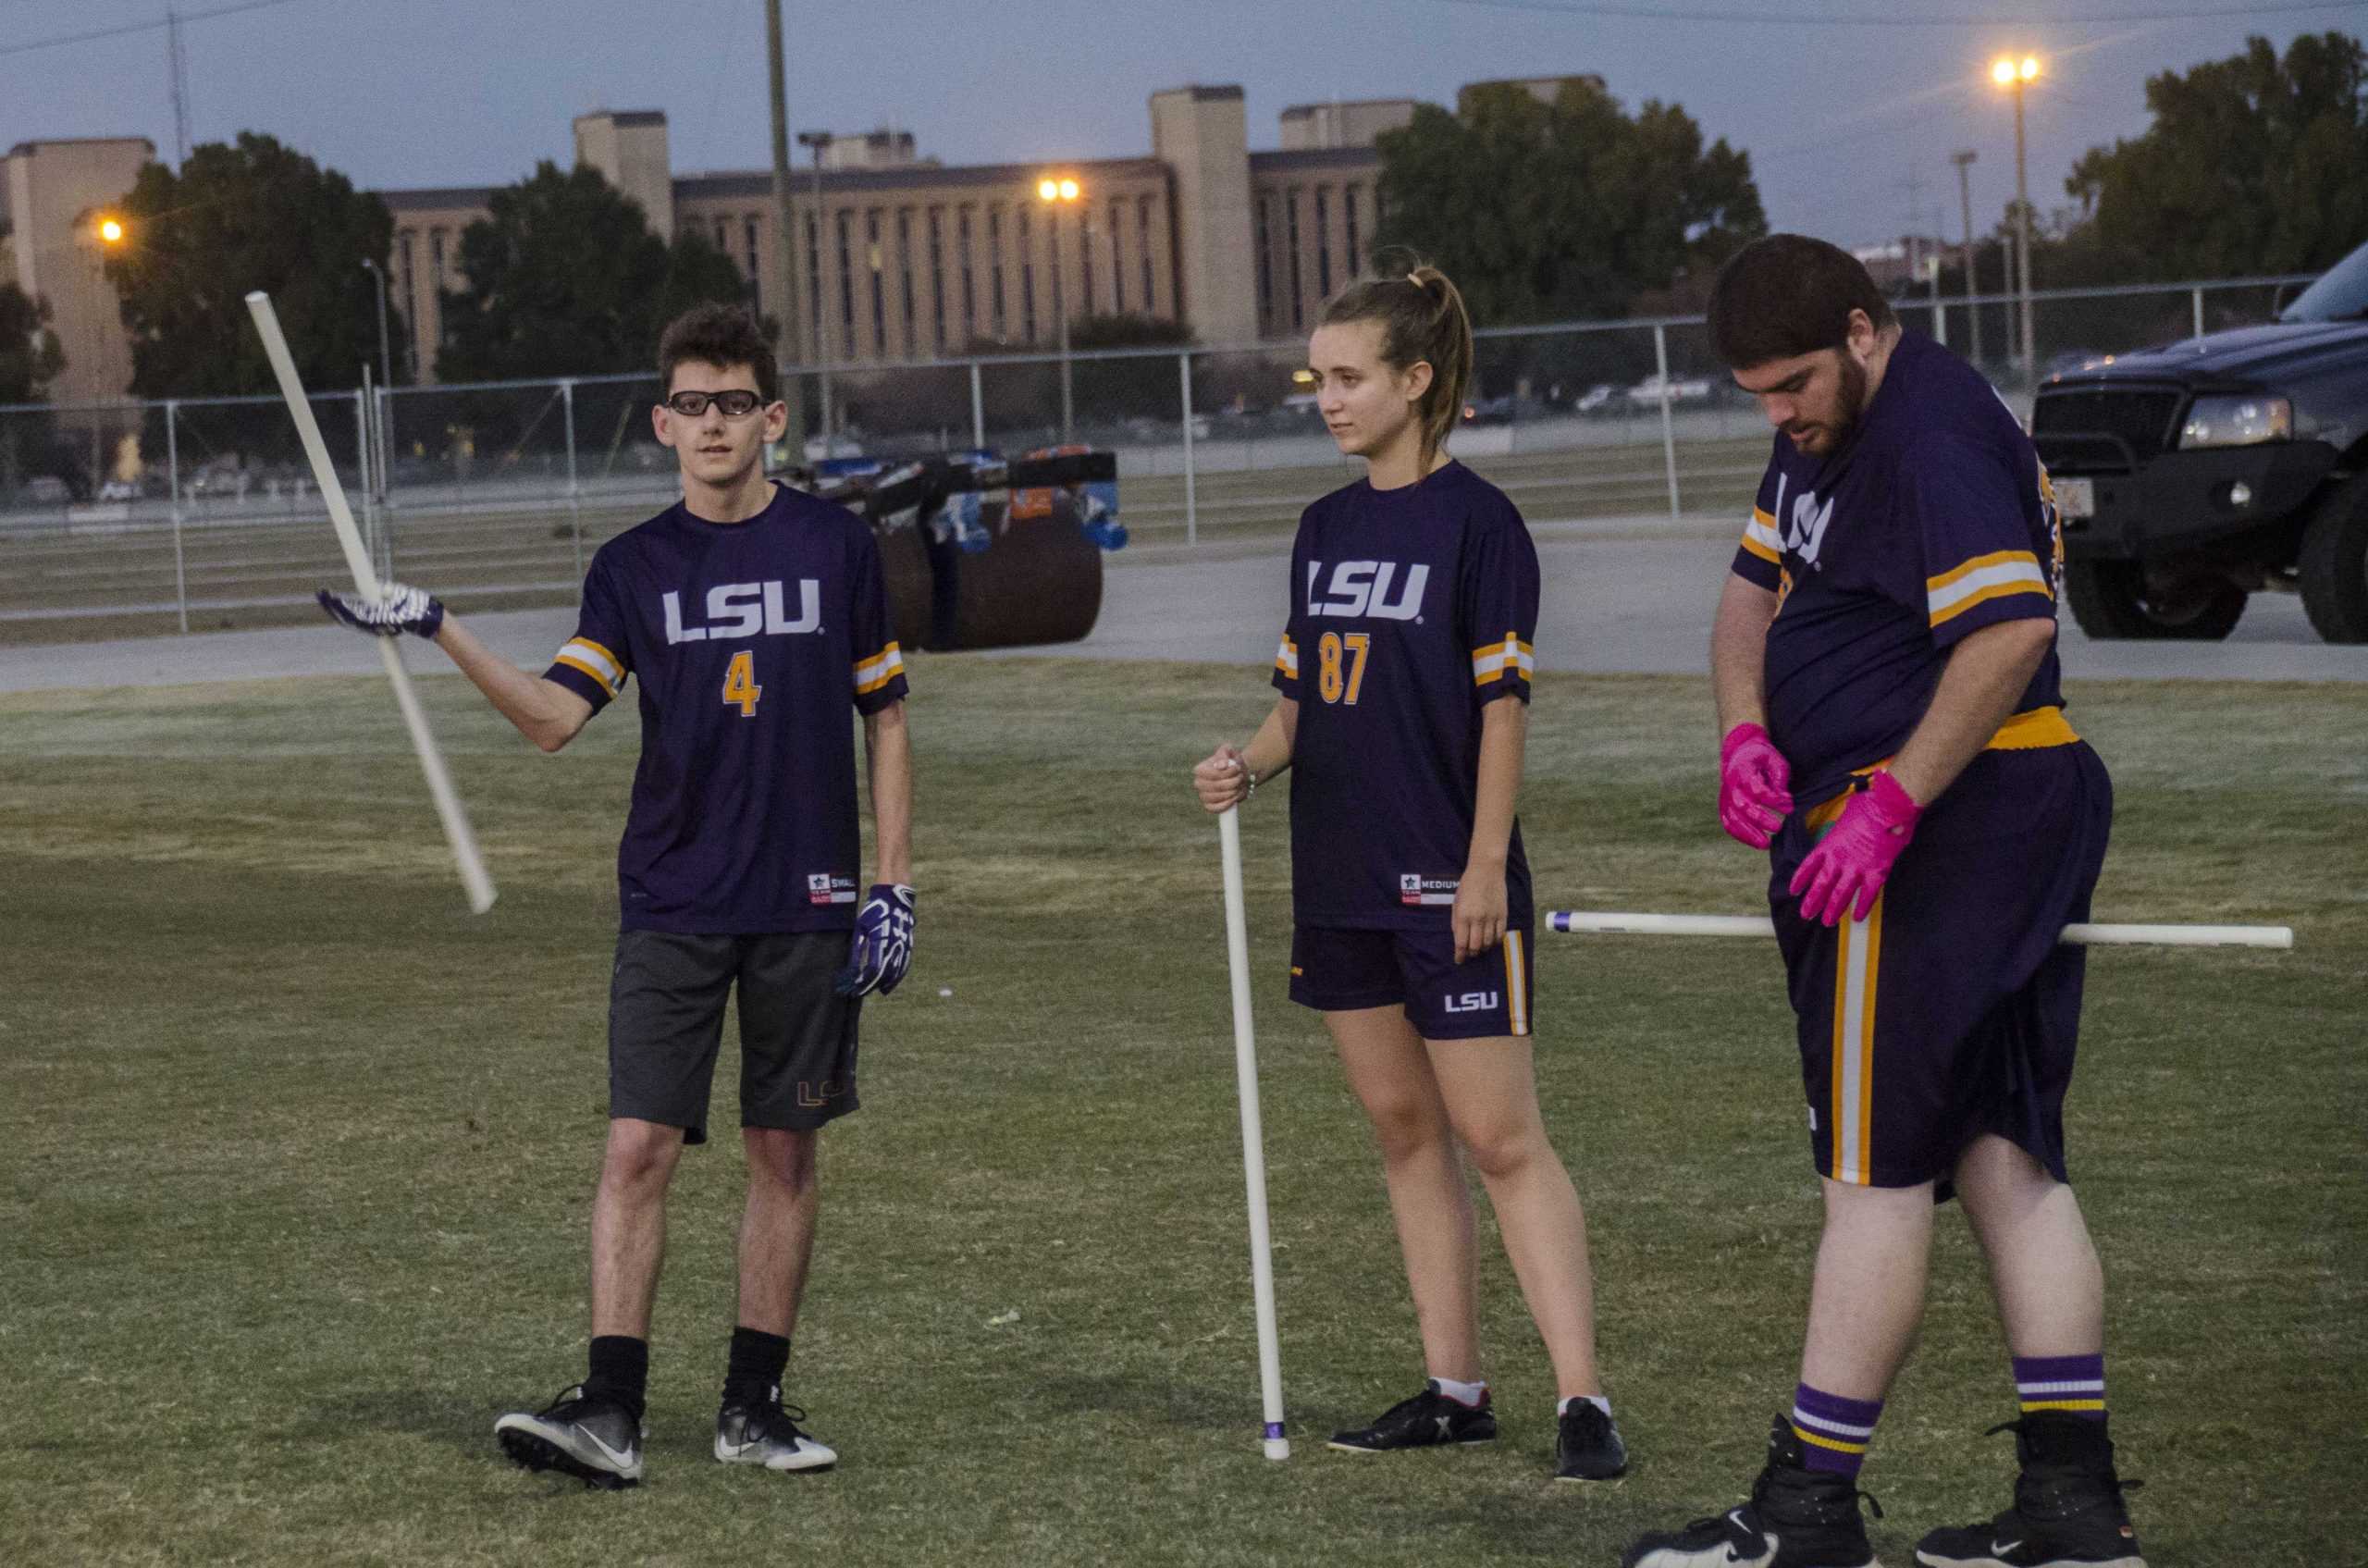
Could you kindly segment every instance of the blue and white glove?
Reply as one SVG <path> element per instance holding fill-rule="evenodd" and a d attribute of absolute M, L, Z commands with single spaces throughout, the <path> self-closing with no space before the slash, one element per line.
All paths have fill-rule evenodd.
<path fill-rule="evenodd" d="M 906 884 L 873 884 L 857 914 L 847 966 L 835 977 L 834 989 L 841 996 L 857 997 L 877 991 L 882 994 L 891 994 L 907 971 L 913 945 L 915 926 L 915 890 Z"/>
<path fill-rule="evenodd" d="M 332 619 L 354 630 L 388 638 L 407 632 L 432 640 L 440 627 L 445 612 L 442 603 L 423 589 L 390 582 L 381 585 L 381 599 L 375 603 L 356 594 L 339 593 L 324 587 L 315 594 L 320 606 Z"/>

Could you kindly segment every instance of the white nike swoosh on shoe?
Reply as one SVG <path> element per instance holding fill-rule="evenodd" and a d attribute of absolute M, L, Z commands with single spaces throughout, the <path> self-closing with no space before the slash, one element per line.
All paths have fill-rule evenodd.
<path fill-rule="evenodd" d="M 630 1449 L 621 1451 L 611 1447 L 587 1428 L 578 1426 L 575 1430 L 607 1461 L 622 1473 L 635 1468 L 635 1463 Z"/>
<path fill-rule="evenodd" d="M 2003 1557 L 2022 1544 L 2021 1539 L 2017 1539 L 2003 1543 L 1993 1540 L 1989 1549 L 1992 1555 L 1995 1557 Z"/>

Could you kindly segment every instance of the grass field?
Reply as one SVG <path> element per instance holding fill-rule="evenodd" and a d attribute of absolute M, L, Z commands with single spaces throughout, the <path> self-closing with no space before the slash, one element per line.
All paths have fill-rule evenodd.
<path fill-rule="evenodd" d="M 1265 706 L 1255 671 L 931 659 L 916 669 L 921 923 L 912 982 L 868 1015 L 862 1111 L 826 1140 L 824 1233 L 789 1389 L 845 1459 L 827 1477 L 750 1476 L 706 1457 L 725 1340 L 740 1154 L 729 1140 L 685 1157 L 656 1331 L 648 1482 L 619 1496 L 512 1470 L 489 1439 L 492 1418 L 581 1375 L 586 1210 L 603 1129 L 603 984 L 613 924 L 612 857 L 636 740 L 629 711 L 609 715 L 559 759 L 534 754 L 453 678 L 423 683 L 504 895 L 492 916 L 468 919 L 382 683 L 336 680 L 0 698 L 0 1360 L 11 1376 L 0 1440 L 0 1563 L 1612 1563 L 1628 1537 L 1737 1500 L 1792 1377 L 1818 1209 L 1773 947 L 1544 937 L 1538 957 L 1541 1070 L 1549 1124 L 1591 1209 L 1608 1377 L 1638 1464 L 1609 1488 L 1551 1484 L 1550 1379 L 1491 1232 L 1484 1231 L 1484 1310 L 1506 1439 L 1491 1449 L 1363 1461 L 1325 1451 L 1320 1437 L 1408 1393 L 1421 1372 L 1376 1165 L 1314 1018 L 1284 1003 L 1283 801 L 1260 802 L 1246 820 L 1287 1394 L 1299 1453 L 1280 1466 L 1261 1458 L 1213 825 L 1188 804 L 1184 767 Z M 2358 1562 L 2367 1468 L 2368 687 L 2085 685 L 2074 714 L 2115 771 L 2121 804 L 2102 918 L 2291 921 L 2293 954 L 2100 952 L 2070 1119 L 2075 1171 L 2112 1278 L 2111 1394 L 2140 1528 L 2156 1566 Z M 1523 811 L 1543 905 L 1747 911 L 1758 878 L 1711 821 L 1709 718 L 1694 680 L 1544 679 Z M 1875 1537 L 1895 1568 L 1925 1528 L 1988 1514 L 2009 1481 L 2011 1388 L 1976 1257 L 1945 1216 L 1924 1340 L 1893 1401 L 1866 1478 L 1890 1512 Z"/>

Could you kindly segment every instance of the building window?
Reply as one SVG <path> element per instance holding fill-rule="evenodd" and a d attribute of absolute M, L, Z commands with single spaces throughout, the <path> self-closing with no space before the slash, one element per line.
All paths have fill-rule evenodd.
<path fill-rule="evenodd" d="M 1026 205 L 1016 208 L 1017 241 L 1020 258 L 1022 335 L 1023 341 L 1032 345 L 1037 338 L 1033 259 L 1031 251 L 1030 211 Z"/>
<path fill-rule="evenodd" d="M 916 298 L 913 272 L 913 249 L 911 240 L 911 208 L 899 208 L 896 215 L 896 240 L 899 255 L 901 319 L 903 338 L 901 348 L 904 356 L 910 357 L 916 353 L 915 332 Z"/>
<path fill-rule="evenodd" d="M 1256 204 L 1255 247 L 1257 265 L 1257 308 L 1262 337 L 1272 333 L 1274 326 L 1272 207 L 1272 195 L 1260 195 Z"/>
<path fill-rule="evenodd" d="M 1147 315 L 1155 315 L 1157 312 L 1153 285 L 1153 271 L 1152 236 L 1153 198 L 1147 196 L 1138 199 L 1139 240 L 1138 249 L 1141 273 L 1142 309 Z"/>
<path fill-rule="evenodd" d="M 1125 206 L 1123 200 L 1114 200 L 1109 206 L 1107 227 L 1111 269 L 1112 312 L 1122 315 L 1126 313 L 1125 293 L 1125 274 L 1123 259 L 1123 220 Z"/>
<path fill-rule="evenodd" d="M 748 280 L 748 299 L 751 311 L 761 317 L 763 302 L 758 217 L 749 215 L 744 221 L 744 234 Z"/>
<path fill-rule="evenodd" d="M 956 210 L 956 242 L 960 281 L 960 302 L 962 340 L 965 350 L 977 338 L 972 241 L 973 208 L 965 204 Z"/>
<path fill-rule="evenodd" d="M 993 337 L 999 342 L 1007 339 L 1007 317 L 1005 299 L 1004 253 L 1002 244 L 1002 207 L 991 204 L 987 216 L 987 245 L 989 253 L 991 278 L 990 297 Z"/>
<path fill-rule="evenodd" d="M 1318 299 L 1329 299 L 1332 287 L 1332 253 L 1330 244 L 1328 188 L 1318 187 L 1314 194 L 1314 212 L 1317 251 Z"/>
<path fill-rule="evenodd" d="M 943 207 L 931 206 L 927 214 L 929 265 L 931 287 L 933 353 L 943 357 L 946 347 L 946 300 L 943 251 Z"/>
<path fill-rule="evenodd" d="M 398 288 L 402 310 L 406 315 L 416 314 L 416 298 L 414 289 L 414 232 L 405 228 L 398 237 Z"/>
<path fill-rule="evenodd" d="M 439 290 L 443 288 L 445 272 L 445 252 L 444 232 L 439 228 L 430 230 L 431 283 Z"/>
<path fill-rule="evenodd" d="M 810 337 L 812 352 L 818 363 L 828 359 L 823 345 L 822 321 L 825 309 L 820 267 L 820 226 L 817 215 L 808 214 L 805 220 L 805 235 L 808 280 L 808 299 L 810 302 Z"/>
<path fill-rule="evenodd" d="M 841 354 L 851 358 L 855 351 L 855 311 L 853 289 L 853 266 L 851 252 L 852 213 L 843 210 L 835 216 L 842 325 Z"/>
<path fill-rule="evenodd" d="M 1290 323 L 1294 332 L 1303 328 L 1304 302 L 1302 299 L 1303 281 L 1301 248 L 1300 191 L 1295 188 L 1286 193 L 1286 208 L 1288 259 L 1288 282 L 1289 292 Z"/>
<path fill-rule="evenodd" d="M 1079 210 L 1079 245 L 1082 316 L 1092 316 L 1095 311 L 1094 271 L 1091 211 L 1090 207 Z"/>
<path fill-rule="evenodd" d="M 1344 191 L 1344 211 L 1346 229 L 1346 246 L 1345 265 L 1350 277 L 1356 277 L 1362 270 L 1360 255 L 1359 188 L 1350 184 Z"/>
<path fill-rule="evenodd" d="M 884 260 L 882 249 L 882 209 L 872 208 L 866 211 L 867 265 L 870 275 L 870 296 L 873 357 L 882 358 L 887 354 L 885 337 L 885 290 Z"/>

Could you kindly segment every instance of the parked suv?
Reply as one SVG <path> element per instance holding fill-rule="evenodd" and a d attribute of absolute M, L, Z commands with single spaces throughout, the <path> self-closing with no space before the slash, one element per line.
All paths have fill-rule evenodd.
<path fill-rule="evenodd" d="M 2065 597 L 2083 632 L 2099 638 L 2225 638 L 2238 623 L 2251 592 L 2299 589 L 2312 627 L 2329 643 L 2368 643 L 2368 245 L 2362 245 L 2310 287 L 2272 324 L 2221 332 L 2085 365 L 2052 377 L 2036 393 L 2031 434 L 2054 482 L 2066 542 Z"/>

